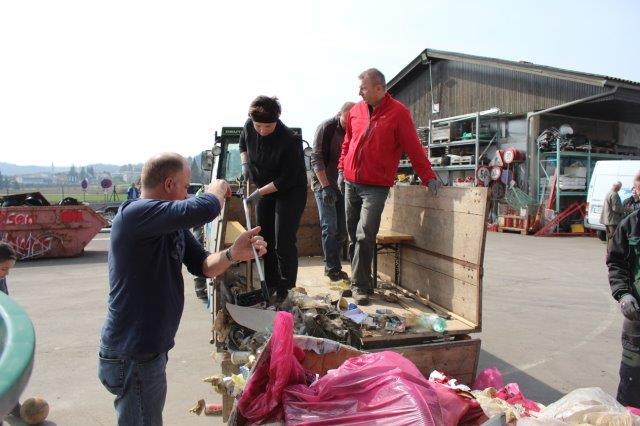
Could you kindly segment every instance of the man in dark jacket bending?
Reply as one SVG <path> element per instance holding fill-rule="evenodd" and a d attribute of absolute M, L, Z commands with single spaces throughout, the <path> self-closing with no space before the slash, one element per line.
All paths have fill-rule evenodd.
<path fill-rule="evenodd" d="M 635 211 L 620 222 L 613 235 L 607 258 L 607 264 L 609 271 L 609 281 L 614 299 L 619 302 L 624 317 L 622 336 L 622 357 L 620 367 L 620 381 L 617 394 L 617 401 L 626 406 L 640 407 L 640 307 L 638 303 L 640 299 L 640 231 L 638 224 L 639 211 Z"/>

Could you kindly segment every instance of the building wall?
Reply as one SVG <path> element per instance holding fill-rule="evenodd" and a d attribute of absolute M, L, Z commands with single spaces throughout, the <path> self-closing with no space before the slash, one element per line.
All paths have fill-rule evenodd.
<path fill-rule="evenodd" d="M 620 144 L 625 146 L 629 146 L 640 147 L 640 124 L 637 124 L 621 122 L 619 125 L 619 132 Z"/>
<path fill-rule="evenodd" d="M 390 90 L 391 94 L 410 108 L 417 126 L 427 126 L 431 119 L 442 118 L 484 110 L 494 107 L 500 108 L 503 112 L 520 114 L 543 109 L 573 100 L 603 92 L 605 88 L 575 82 L 486 66 L 445 60 L 432 62 L 432 74 L 434 97 L 433 101 L 440 104 L 440 113 L 431 115 L 431 98 L 428 66 L 420 66 Z"/>

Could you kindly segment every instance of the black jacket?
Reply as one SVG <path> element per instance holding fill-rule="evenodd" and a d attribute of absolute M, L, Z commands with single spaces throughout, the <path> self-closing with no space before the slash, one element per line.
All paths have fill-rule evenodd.
<path fill-rule="evenodd" d="M 635 211 L 620 222 L 614 234 L 612 244 L 609 252 L 607 256 L 607 264 L 609 271 L 609 282 L 614 299 L 618 300 L 625 294 L 630 294 L 640 301 L 639 287 L 639 283 L 636 282 L 635 275 L 637 273 L 640 249 L 640 229 L 638 226 L 638 215 L 640 211 Z"/>
<path fill-rule="evenodd" d="M 294 187 L 307 185 L 306 171 L 301 138 L 297 136 L 279 120 L 273 133 L 264 137 L 260 136 L 255 130 L 251 118 L 245 124 L 240 136 L 239 148 L 240 152 L 247 152 L 249 157 L 249 166 L 252 178 L 255 184 L 261 187 L 273 181 L 279 192 L 284 192 Z"/>

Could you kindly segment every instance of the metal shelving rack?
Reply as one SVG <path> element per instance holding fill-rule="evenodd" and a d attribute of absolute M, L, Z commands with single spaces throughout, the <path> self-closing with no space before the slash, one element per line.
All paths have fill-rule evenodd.
<path fill-rule="evenodd" d="M 595 162 L 599 160 L 635 160 L 640 159 L 638 156 L 632 156 L 615 154 L 595 153 L 588 151 L 583 152 L 577 151 L 564 151 L 560 150 L 560 144 L 556 143 L 556 150 L 550 151 L 541 151 L 538 146 L 537 153 L 538 156 L 537 183 L 540 204 L 545 200 L 542 199 L 548 195 L 546 191 L 547 185 L 542 185 L 541 179 L 543 173 L 547 180 L 551 178 L 546 169 L 547 163 L 555 162 L 555 171 L 558 167 L 562 167 L 562 159 L 571 158 L 586 160 L 586 174 L 585 189 L 582 191 L 560 189 L 560 178 L 562 170 L 558 169 L 555 185 L 555 203 L 554 210 L 557 214 L 561 209 L 561 197 L 586 197 L 588 187 Z"/>
<path fill-rule="evenodd" d="M 477 187 L 478 181 L 477 175 L 475 171 L 478 168 L 480 157 L 496 139 L 496 134 L 490 139 L 480 139 L 480 129 L 481 119 L 486 116 L 497 115 L 500 111 L 496 108 L 493 109 L 457 116 L 433 120 L 429 121 L 429 133 L 428 146 L 429 155 L 431 156 L 432 149 L 444 148 L 460 146 L 474 146 L 474 162 L 469 164 L 438 166 L 432 166 L 433 170 L 437 172 L 444 172 L 470 170 L 474 171 L 474 182 Z M 467 121 L 473 121 L 475 125 L 474 131 L 475 133 L 475 139 L 463 140 L 456 140 L 438 143 L 434 143 L 432 138 L 433 134 L 434 125 L 443 123 L 452 124 L 458 122 L 464 122 Z M 485 148 L 483 152 L 479 150 Z"/>

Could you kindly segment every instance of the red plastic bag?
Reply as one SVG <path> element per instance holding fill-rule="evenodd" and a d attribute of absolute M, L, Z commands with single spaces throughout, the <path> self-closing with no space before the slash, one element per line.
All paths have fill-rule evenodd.
<path fill-rule="evenodd" d="M 495 389 L 500 389 L 504 387 L 503 377 L 500 372 L 497 368 L 493 367 L 494 368 L 488 368 L 479 373 L 472 387 L 473 390 L 483 390 L 487 388 L 492 387 Z"/>
<path fill-rule="evenodd" d="M 304 352 L 293 344 L 293 318 L 291 314 L 283 311 L 278 311 L 274 320 L 272 336 L 260 357 L 260 361 L 249 379 L 237 405 L 239 412 L 248 420 L 253 423 L 258 423 L 268 420 L 278 420 L 282 418 L 282 393 L 285 387 L 293 384 L 308 383 L 315 377 L 306 372 L 300 363 L 304 358 Z"/>
<path fill-rule="evenodd" d="M 469 403 L 447 388 L 436 389 L 437 384 L 433 384 L 424 378 L 412 362 L 395 352 L 385 351 L 351 358 L 343 363 L 338 369 L 332 370 L 310 386 L 296 385 L 287 387 L 284 392 L 283 399 L 286 424 L 325 425 L 383 425 L 387 426 L 408 425 L 455 425 L 469 410 Z M 438 393 L 442 393 L 442 401 Z M 476 403 L 476 408 L 482 413 Z"/>

